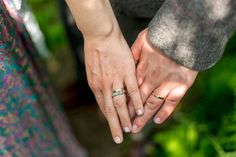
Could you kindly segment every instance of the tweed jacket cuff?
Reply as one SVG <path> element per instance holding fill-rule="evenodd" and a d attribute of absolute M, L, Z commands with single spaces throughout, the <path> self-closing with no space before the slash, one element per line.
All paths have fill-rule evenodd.
<path fill-rule="evenodd" d="M 163 53 L 167 55 L 178 63 L 183 65 L 191 69 L 199 71 L 205 70 L 211 67 L 222 57 L 226 43 L 235 30 L 236 28 L 236 1 L 234 0 L 166 0 L 158 11 L 155 16 L 152 20 L 149 25 L 149 37 L 154 46 L 160 48 Z"/>

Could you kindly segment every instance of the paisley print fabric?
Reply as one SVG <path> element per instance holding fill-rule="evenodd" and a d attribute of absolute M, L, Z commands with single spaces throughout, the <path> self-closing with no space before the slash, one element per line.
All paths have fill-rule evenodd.
<path fill-rule="evenodd" d="M 11 0 L 1 0 L 0 3 L 0 157 L 82 157 L 82 151 L 77 142 L 73 136 L 60 107 L 58 105 L 58 101 L 49 85 L 39 61 L 39 57 L 24 26 L 21 21 L 22 21 L 15 11 Z"/>

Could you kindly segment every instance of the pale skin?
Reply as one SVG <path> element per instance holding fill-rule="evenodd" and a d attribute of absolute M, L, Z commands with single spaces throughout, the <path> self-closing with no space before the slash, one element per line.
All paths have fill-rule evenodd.
<path fill-rule="evenodd" d="M 125 87 L 135 109 L 137 115 L 143 115 L 143 106 L 141 96 L 139 92 L 135 71 L 135 63 L 133 59 L 131 51 L 120 30 L 112 9 L 109 0 L 66 0 L 76 21 L 76 23 L 83 35 L 85 43 L 85 62 L 88 82 L 95 96 L 101 110 L 108 121 L 113 138 L 116 143 L 121 143 L 123 140 L 123 135 L 122 130 L 129 133 L 132 129 L 132 126 L 128 111 L 127 104 L 126 95 L 117 96 L 112 98 L 112 92 L 117 89 Z"/>
<path fill-rule="evenodd" d="M 159 49 L 153 47 L 147 39 L 147 30 L 144 30 L 139 36 L 130 50 L 121 32 L 118 24 L 111 7 L 109 0 L 66 0 L 74 17 L 77 25 L 83 35 L 85 43 L 85 62 L 88 82 L 95 96 L 101 110 L 108 121 L 113 138 L 116 143 L 120 143 L 124 140 L 122 131 L 136 133 L 140 131 L 151 117 L 157 112 L 155 118 L 155 122 L 160 123 L 164 122 L 167 117 L 172 113 L 177 104 L 195 80 L 198 72 L 192 70 L 180 65 L 161 53 Z M 113 90 L 126 87 L 127 94 L 130 98 L 130 102 L 128 106 L 126 95 L 121 95 L 116 97 L 112 97 Z M 151 93 L 166 97 L 165 101 L 154 98 Z M 137 70 L 134 62 L 138 62 Z M 133 124 L 130 122 L 134 118 Z M 159 111 L 160 106 L 162 106 Z"/>

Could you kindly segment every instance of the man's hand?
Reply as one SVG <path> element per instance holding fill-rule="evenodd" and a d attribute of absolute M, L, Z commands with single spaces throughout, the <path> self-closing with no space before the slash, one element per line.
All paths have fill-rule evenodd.
<path fill-rule="evenodd" d="M 135 61 L 138 63 L 136 73 L 138 81 L 140 91 L 143 102 L 145 104 L 144 109 L 144 115 L 140 116 L 134 118 L 132 132 L 135 133 L 139 132 L 150 119 L 155 114 L 154 122 L 158 124 L 162 123 L 168 118 L 187 91 L 193 83 L 198 73 L 198 72 L 187 68 L 177 63 L 164 54 L 158 49 L 151 44 L 148 38 L 148 30 L 146 29 L 140 33 L 136 40 L 131 49 Z M 132 111 L 133 109 L 132 103 L 129 104 L 130 116 L 134 117 L 135 113 Z"/>

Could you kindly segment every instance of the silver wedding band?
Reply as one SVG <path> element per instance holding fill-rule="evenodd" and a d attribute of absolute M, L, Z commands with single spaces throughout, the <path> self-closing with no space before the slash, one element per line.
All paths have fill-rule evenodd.
<path fill-rule="evenodd" d="M 114 97 L 125 94 L 126 92 L 127 91 L 123 88 L 119 88 L 119 89 L 114 90 L 112 94 L 112 97 Z"/>

